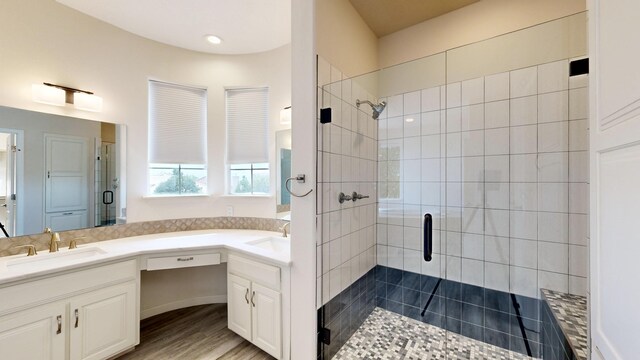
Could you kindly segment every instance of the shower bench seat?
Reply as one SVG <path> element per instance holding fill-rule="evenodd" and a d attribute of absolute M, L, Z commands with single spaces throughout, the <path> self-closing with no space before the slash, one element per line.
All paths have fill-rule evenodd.
<path fill-rule="evenodd" d="M 541 289 L 543 300 L 541 304 L 543 359 L 556 359 L 587 360 L 589 351 L 588 352 L 587 305 L 587 299 L 583 296 L 568 294 L 545 289 Z"/>

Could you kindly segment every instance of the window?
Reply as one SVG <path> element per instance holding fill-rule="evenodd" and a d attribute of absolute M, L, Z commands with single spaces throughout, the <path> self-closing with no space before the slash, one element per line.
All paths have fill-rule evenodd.
<path fill-rule="evenodd" d="M 386 186 L 379 188 L 379 195 L 381 199 L 390 200 L 402 200 L 402 188 L 401 183 L 402 179 L 401 172 L 400 161 L 384 161 L 379 163 L 379 172 L 385 176 L 386 180 Z M 387 154 L 388 159 L 402 159 L 402 147 L 391 143 L 384 147 L 384 154 Z"/>
<path fill-rule="evenodd" d="M 269 193 L 269 178 L 270 176 L 268 163 L 258 163 L 256 164 L 237 164 L 229 166 L 229 186 L 230 193 L 235 195 L 250 194 L 260 194 L 264 195 Z"/>
<path fill-rule="evenodd" d="M 270 173 L 268 159 L 268 88 L 228 88 L 226 92 L 226 123 L 227 133 L 226 158 L 228 174 L 227 186 L 229 195 L 246 195 L 257 194 L 264 195 L 270 193 Z"/>
<path fill-rule="evenodd" d="M 182 195 L 205 194 L 207 190 L 207 173 L 206 169 L 207 93 L 206 89 L 178 85 L 150 80 L 149 85 L 149 194 L 154 195 Z"/>

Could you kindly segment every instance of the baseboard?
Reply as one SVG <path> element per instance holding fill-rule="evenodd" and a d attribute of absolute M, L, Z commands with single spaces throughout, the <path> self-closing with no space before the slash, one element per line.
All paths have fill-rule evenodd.
<path fill-rule="evenodd" d="M 187 307 L 207 304 L 220 303 L 227 303 L 227 295 L 215 295 L 213 296 L 208 296 L 186 299 L 156 306 L 148 309 L 141 310 L 140 317 L 141 315 L 141 320 L 163 313 L 174 310 Z"/>

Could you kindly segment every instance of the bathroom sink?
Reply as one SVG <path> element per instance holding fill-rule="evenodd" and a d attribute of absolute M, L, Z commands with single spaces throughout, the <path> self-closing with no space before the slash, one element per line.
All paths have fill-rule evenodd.
<path fill-rule="evenodd" d="M 261 248 L 267 250 L 275 252 L 290 252 L 290 238 L 276 237 L 268 237 L 270 238 L 265 238 L 251 241 L 247 242 L 247 244 Z"/>
<path fill-rule="evenodd" d="M 14 270 L 28 269 L 45 268 L 58 265 L 62 265 L 66 262 L 89 258 L 97 255 L 101 255 L 106 253 L 105 251 L 97 247 L 90 247 L 51 253 L 42 253 L 39 255 L 28 257 L 23 257 L 13 260 L 7 261 L 6 265 L 7 269 Z"/>

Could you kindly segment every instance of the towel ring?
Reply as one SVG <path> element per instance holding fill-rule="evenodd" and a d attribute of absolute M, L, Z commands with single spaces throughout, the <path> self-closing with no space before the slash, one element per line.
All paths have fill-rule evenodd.
<path fill-rule="evenodd" d="M 295 180 L 304 184 L 306 176 L 305 174 L 299 174 L 295 177 L 291 177 L 286 179 L 285 183 L 285 187 L 288 193 L 293 196 L 296 197 L 300 197 L 298 198 L 304 197 L 310 194 L 313 190 L 314 189 L 310 189 L 309 191 L 302 195 L 294 194 L 290 188 L 290 184 L 291 180 Z"/>

